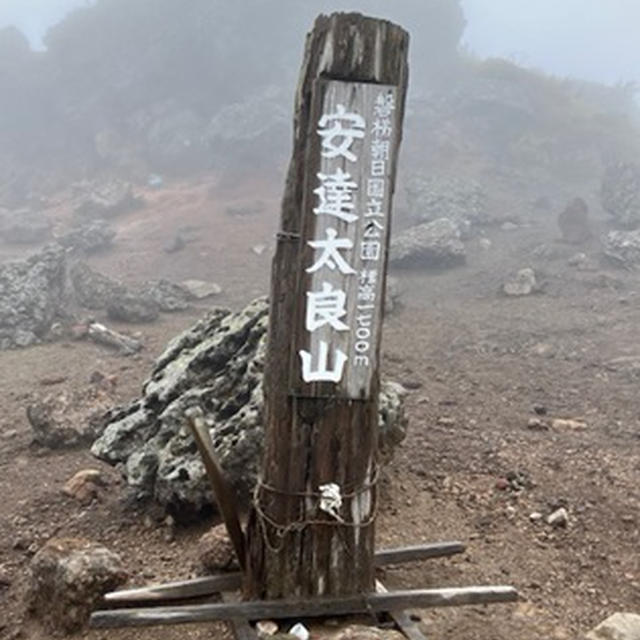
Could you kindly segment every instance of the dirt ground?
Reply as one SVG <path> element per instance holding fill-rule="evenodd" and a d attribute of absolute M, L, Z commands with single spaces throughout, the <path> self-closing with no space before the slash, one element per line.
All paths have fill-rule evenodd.
<path fill-rule="evenodd" d="M 511 584 L 521 592 L 520 603 L 416 612 L 427 638 L 466 640 L 572 640 L 616 610 L 640 611 L 640 343 L 640 282 L 637 275 L 601 263 L 596 242 L 578 248 L 560 244 L 553 214 L 522 210 L 518 229 L 488 228 L 489 247 L 472 239 L 466 266 L 444 272 L 398 272 L 403 305 L 385 320 L 382 375 L 406 384 L 410 432 L 384 476 L 383 506 L 378 525 L 379 547 L 443 540 L 462 540 L 468 551 L 454 558 L 386 569 L 382 575 L 388 587 L 437 587 L 479 584 Z M 137 327 L 146 346 L 140 357 L 122 358 L 94 344 L 82 342 L 48 344 L 24 350 L 0 352 L 0 638 L 49 638 L 26 616 L 23 603 L 30 557 L 52 536 L 85 536 L 121 554 L 132 575 L 131 584 L 145 584 L 190 576 L 195 540 L 211 523 L 179 530 L 170 541 L 161 522 L 146 517 L 122 499 L 125 493 L 117 471 L 96 460 L 85 450 L 54 452 L 33 447 L 24 409 L 33 397 L 87 386 L 92 371 L 117 376 L 116 402 L 136 396 L 153 361 L 169 338 L 196 321 L 203 309 L 195 309 Z M 209 279 L 218 282 L 225 292 L 213 303 L 236 308 L 267 291 L 273 235 L 277 227 L 279 185 L 265 182 L 224 190 L 206 175 L 199 180 L 146 192 L 147 207 L 117 219 L 118 238 L 113 250 L 90 260 L 94 268 L 129 281 L 156 277 Z M 229 638 L 222 624 L 116 631 L 88 631 L 77 636 L 94 640 Z M 110 491 L 86 508 L 61 494 L 62 485 L 76 470 L 99 467 L 111 479 Z M 515 269 L 534 266 L 544 287 L 541 293 L 520 299 L 498 296 L 499 286 Z M 195 240 L 171 256 L 162 250 L 179 226 L 195 227 Z M 529 428 L 532 419 L 581 418 L 586 427 Z M 552 528 L 544 519 L 562 505 L 570 514 L 566 528 Z M 566 263 L 578 250 L 587 253 L 593 265 L 581 270 Z M 68 209 L 62 193 L 50 214 L 62 225 Z M 236 216 L 228 210 L 251 209 L 254 199 L 263 202 L 261 211 Z M 1 258 L 16 256 L 17 249 L 4 247 Z M 65 379 L 54 386 L 45 384 L 55 377 Z M 596 210 L 596 227 L 605 228 Z M 251 249 L 265 244 L 263 253 Z"/>

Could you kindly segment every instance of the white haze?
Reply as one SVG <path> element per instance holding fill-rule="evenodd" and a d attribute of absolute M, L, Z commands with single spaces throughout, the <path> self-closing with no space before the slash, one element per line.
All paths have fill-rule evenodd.
<path fill-rule="evenodd" d="M 571 76 L 610 84 L 640 81 L 640 39 L 637 34 L 640 17 L 640 0 L 462 0 L 468 25 L 462 42 L 467 49 L 482 57 L 495 56 L 508 58 L 524 66 L 533 67 L 561 76 Z M 42 39 L 48 27 L 60 20 L 67 12 L 76 7 L 91 4 L 92 0 L 0 0 L 0 27 L 12 24 L 21 29 L 36 49 L 42 48 Z M 358 9 L 358 1 L 335 2 L 335 6 L 345 10 Z M 394 6 L 399 6 L 407 0 L 389 0 L 391 18 Z M 326 2 L 318 3 L 319 11 L 326 6 Z M 420 38 L 420 33 L 413 33 L 413 38 Z M 413 0 L 419 7 L 422 0 Z M 272 1 L 277 8 L 277 0 Z"/>

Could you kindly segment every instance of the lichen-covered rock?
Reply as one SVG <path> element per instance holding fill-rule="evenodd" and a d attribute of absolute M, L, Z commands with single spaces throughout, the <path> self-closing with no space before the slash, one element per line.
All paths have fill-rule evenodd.
<path fill-rule="evenodd" d="M 518 271 L 515 276 L 506 282 L 503 286 L 502 290 L 505 295 L 516 297 L 527 296 L 540 290 L 536 278 L 535 271 L 530 268 L 525 268 Z"/>
<path fill-rule="evenodd" d="M 153 498 L 181 520 L 191 518 L 212 507 L 210 487 L 195 444 L 185 423 L 185 411 L 198 405 L 204 412 L 217 455 L 226 474 L 241 500 L 246 503 L 253 487 L 262 449 L 263 366 L 265 354 L 268 304 L 261 298 L 238 313 L 215 309 L 193 327 L 173 339 L 156 362 L 149 379 L 145 382 L 141 397 L 127 406 L 114 409 L 104 416 L 104 430 L 92 447 L 93 455 L 113 464 L 121 463 L 128 484 L 140 498 Z M 388 457 L 394 445 L 402 439 L 406 430 L 401 389 L 398 385 L 385 384 L 382 389 L 380 403 L 380 430 L 383 453 Z"/>
<path fill-rule="evenodd" d="M 39 620 L 52 632 L 70 633 L 82 629 L 86 624 L 92 610 L 96 608 L 105 593 L 115 589 L 123 584 L 127 578 L 127 574 L 118 556 L 102 546 L 83 539 L 51 539 L 33 558 L 30 568 L 30 581 L 27 596 L 27 606 L 30 613 Z"/>
<path fill-rule="evenodd" d="M 94 310 L 105 309 L 111 302 L 115 298 L 126 294 L 127 290 L 123 284 L 109 277 L 92 270 L 85 262 L 77 262 L 69 269 L 69 275 L 74 291 L 77 302 L 83 307 Z"/>
<path fill-rule="evenodd" d="M 164 279 L 145 282 L 139 289 L 141 294 L 146 298 L 154 302 L 160 310 L 166 312 L 181 311 L 189 308 L 189 295 L 181 286 Z"/>
<path fill-rule="evenodd" d="M 640 267 L 640 229 L 632 231 L 612 231 L 607 234 L 604 243 L 604 252 L 608 259 L 616 265 L 627 269 L 634 270 Z"/>
<path fill-rule="evenodd" d="M 461 264 L 466 261 L 466 253 L 464 245 L 460 239 L 461 235 L 458 227 L 452 220 L 442 218 L 429 222 L 407 229 L 391 240 L 390 261 L 392 265 L 400 267 L 446 268 Z"/>
<path fill-rule="evenodd" d="M 619 226 L 628 229 L 634 229 L 640 225 L 640 166 L 630 163 L 618 163 L 608 168 L 604 176 L 601 189 L 601 201 L 604 208 Z"/>
<path fill-rule="evenodd" d="M 110 227 L 106 221 L 98 219 L 80 224 L 57 238 L 57 242 L 65 247 L 82 251 L 89 254 L 105 249 L 110 247 L 117 233 Z"/>
<path fill-rule="evenodd" d="M 24 261 L 11 262 L 0 266 L 0 349 L 29 346 L 40 341 L 47 333 L 64 306 L 65 294 L 65 251 L 58 245 L 49 245 L 40 252 Z"/>

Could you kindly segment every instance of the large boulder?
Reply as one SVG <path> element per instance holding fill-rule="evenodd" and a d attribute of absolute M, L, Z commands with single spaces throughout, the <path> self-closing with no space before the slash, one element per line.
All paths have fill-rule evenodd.
<path fill-rule="evenodd" d="M 602 206 L 619 226 L 628 229 L 634 229 L 640 225 L 640 166 L 630 163 L 618 163 L 608 168 L 605 173 L 601 188 L 601 198 Z"/>
<path fill-rule="evenodd" d="M 45 336 L 64 307 L 65 291 L 65 252 L 59 245 L 49 245 L 40 252 L 24 261 L 11 262 L 0 266 L 0 349 L 15 347 L 24 347 L 38 342 Z"/>
<path fill-rule="evenodd" d="M 99 219 L 84 222 L 74 227 L 64 234 L 57 238 L 57 242 L 65 247 L 82 251 L 88 254 L 96 252 L 110 247 L 115 236 L 116 232 L 110 227 L 106 221 Z"/>
<path fill-rule="evenodd" d="M 121 465 L 128 484 L 139 499 L 153 498 L 180 520 L 191 518 L 212 507 L 210 487 L 194 442 L 185 424 L 185 413 L 192 407 L 200 407 L 204 412 L 218 458 L 242 502 L 247 502 L 254 484 L 263 441 L 262 411 L 263 397 L 263 374 L 268 316 L 268 304 L 260 298 L 238 313 L 215 309 L 193 327 L 173 339 L 156 362 L 149 378 L 144 384 L 141 397 L 128 405 L 114 409 L 104 416 L 104 430 L 92 447 L 92 454 L 110 463 Z M 402 399 L 403 391 L 399 385 L 383 384 L 380 399 L 380 440 L 384 457 L 404 437 L 406 428 Z"/>
<path fill-rule="evenodd" d="M 91 613 L 101 601 L 104 594 L 122 585 L 127 579 L 127 573 L 119 557 L 102 546 L 84 539 L 53 538 L 33 558 L 30 568 L 30 580 L 27 595 L 27 606 L 30 613 L 42 622 L 47 629 L 54 633 L 69 633 L 81 630 L 87 623 Z"/>
<path fill-rule="evenodd" d="M 447 268 L 464 263 L 466 259 L 466 254 L 464 245 L 460 239 L 460 230 L 454 222 L 446 218 L 441 218 L 430 222 L 424 223 L 408 229 L 391 239 L 390 260 L 392 265 L 402 267 Z"/>
<path fill-rule="evenodd" d="M 466 181 L 453 177 L 431 176 L 415 176 L 409 179 L 406 190 L 410 216 L 417 222 L 429 222 L 442 218 L 446 218 L 454 222 L 461 229 L 467 233 L 474 227 L 486 224 L 490 221 L 488 210 L 487 196 L 480 185 L 473 181 Z"/>
<path fill-rule="evenodd" d="M 125 295 L 127 290 L 124 284 L 105 275 L 97 272 L 92 269 L 85 263 L 79 261 L 72 265 L 69 271 L 69 275 L 75 294 L 76 300 L 80 306 L 93 310 L 106 309 L 115 298 Z"/>
<path fill-rule="evenodd" d="M 607 234 L 604 243 L 604 252 L 608 259 L 617 265 L 626 269 L 634 270 L 640 267 L 640 229 L 632 231 L 612 231 Z"/>

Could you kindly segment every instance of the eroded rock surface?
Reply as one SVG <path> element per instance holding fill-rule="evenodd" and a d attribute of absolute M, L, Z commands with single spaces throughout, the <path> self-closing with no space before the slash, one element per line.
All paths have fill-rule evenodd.
<path fill-rule="evenodd" d="M 215 309 L 193 327 L 173 339 L 159 358 L 143 388 L 142 396 L 130 404 L 110 411 L 104 416 L 104 431 L 92 447 L 92 453 L 107 462 L 123 465 L 123 472 L 129 485 L 139 498 L 153 498 L 180 519 L 192 517 L 211 507 L 211 492 L 196 446 L 185 424 L 185 411 L 198 405 L 204 412 L 218 457 L 230 481 L 243 501 L 247 501 L 254 483 L 262 449 L 263 433 L 261 409 L 263 404 L 263 373 L 269 305 L 261 298 L 238 313 Z M 403 389 L 399 385 L 385 383 L 380 396 L 380 436 L 383 455 L 388 457 L 392 447 L 404 438 L 406 427 L 402 401 Z"/>
<path fill-rule="evenodd" d="M 632 231 L 613 231 L 609 232 L 604 241 L 604 252 L 608 259 L 618 266 L 631 270 L 640 267 L 640 229 Z"/>
<path fill-rule="evenodd" d="M 618 225 L 624 228 L 633 229 L 640 225 L 640 166 L 630 163 L 618 163 L 608 168 L 604 176 L 601 189 L 601 199 L 603 207 Z"/>

